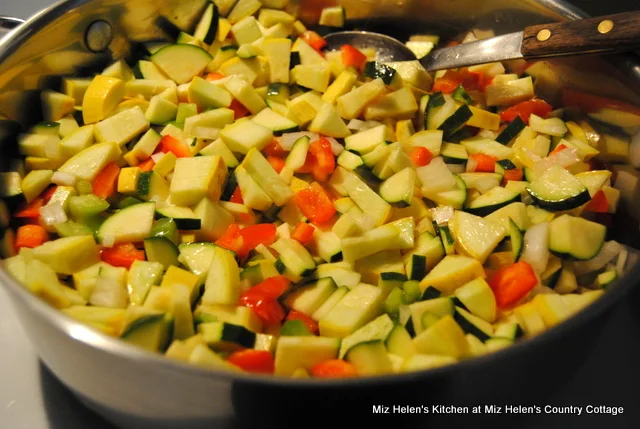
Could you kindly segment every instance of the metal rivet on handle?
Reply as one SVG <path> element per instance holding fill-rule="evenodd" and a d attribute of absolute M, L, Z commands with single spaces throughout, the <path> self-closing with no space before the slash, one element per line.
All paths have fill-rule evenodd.
<path fill-rule="evenodd" d="M 604 20 L 599 23 L 597 28 L 600 34 L 605 34 L 609 32 L 613 29 L 614 25 L 614 23 L 610 20 Z"/>
<path fill-rule="evenodd" d="M 87 48 L 93 52 L 100 52 L 105 50 L 111 42 L 113 35 L 111 25 L 107 22 L 103 20 L 98 20 L 90 24 L 85 33 L 85 41 Z"/>
<path fill-rule="evenodd" d="M 547 29 L 543 29 L 539 31 L 537 35 L 537 40 L 542 42 L 548 40 L 551 36 L 551 31 Z"/>

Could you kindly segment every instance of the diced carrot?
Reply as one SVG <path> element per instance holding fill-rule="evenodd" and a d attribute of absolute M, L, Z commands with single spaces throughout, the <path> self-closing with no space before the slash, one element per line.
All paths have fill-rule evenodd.
<path fill-rule="evenodd" d="M 312 238 L 315 231 L 315 228 L 311 225 L 305 222 L 299 222 L 296 226 L 291 234 L 291 238 L 295 239 L 303 245 L 309 243 Z"/>
<path fill-rule="evenodd" d="M 106 199 L 116 192 L 117 185 L 117 181 L 120 171 L 120 167 L 115 162 L 111 162 L 104 167 L 98 174 L 94 180 L 93 185 L 93 193 L 100 198 Z"/>
<path fill-rule="evenodd" d="M 129 269 L 135 260 L 145 261 L 145 254 L 144 250 L 139 250 L 131 243 L 120 243 L 111 248 L 103 248 L 100 253 L 102 261 L 116 267 L 123 267 Z"/>
<path fill-rule="evenodd" d="M 167 134 L 168 135 L 163 136 L 159 144 L 164 152 L 169 151 L 173 153 L 177 158 L 184 157 L 190 157 L 191 155 L 190 151 L 188 146 L 184 143 L 172 136 Z"/>
<path fill-rule="evenodd" d="M 429 164 L 433 158 L 432 153 L 425 147 L 421 146 L 417 146 L 413 148 L 411 154 L 411 158 L 415 166 L 420 167 L 425 166 Z"/>
<path fill-rule="evenodd" d="M 602 190 L 598 190 L 594 195 L 585 208 L 585 211 L 588 211 L 598 213 L 608 213 L 608 202 L 606 196 Z"/>
<path fill-rule="evenodd" d="M 264 350 L 244 349 L 232 353 L 227 357 L 227 361 L 247 372 L 254 373 L 273 374 L 275 365 L 273 355 L 268 351 Z"/>
<path fill-rule="evenodd" d="M 241 190 L 239 186 L 237 186 L 229 200 L 231 202 L 239 204 L 244 204 L 244 201 L 242 195 Z"/>
<path fill-rule="evenodd" d="M 291 310 L 288 314 L 285 320 L 287 321 L 294 320 L 298 320 L 302 322 L 309 331 L 311 333 L 314 335 L 319 335 L 319 327 L 317 322 L 307 315 L 301 312 L 295 310 Z"/>
<path fill-rule="evenodd" d="M 505 185 L 509 181 L 521 181 L 523 177 L 523 170 L 521 169 L 511 169 L 509 170 L 505 170 L 502 184 Z"/>
<path fill-rule="evenodd" d="M 477 153 L 479 154 L 472 154 L 468 156 L 475 161 L 475 172 L 495 172 L 495 165 L 496 159 L 488 155 Z"/>
<path fill-rule="evenodd" d="M 237 120 L 246 116 L 250 113 L 248 109 L 241 103 L 237 99 L 233 99 L 229 107 L 234 113 L 234 119 Z"/>
<path fill-rule="evenodd" d="M 34 248 L 39 246 L 49 240 L 49 234 L 41 225 L 29 224 L 21 226 L 17 229 L 15 247 L 18 251 L 22 248 Z"/>
<path fill-rule="evenodd" d="M 20 209 L 14 216 L 17 218 L 38 218 L 40 214 L 40 208 L 42 208 L 44 204 L 44 198 L 37 198 L 23 208 Z"/>
<path fill-rule="evenodd" d="M 495 271 L 488 281 L 494 293 L 498 307 L 502 309 L 510 307 L 526 296 L 537 284 L 538 280 L 533 269 L 527 262 L 521 261 Z"/>
<path fill-rule="evenodd" d="M 335 215 L 336 210 L 332 202 L 323 187 L 315 181 L 310 186 L 296 193 L 295 198 L 296 205 L 297 205 L 305 216 L 313 222 L 317 224 L 322 224 L 327 222 Z"/>
<path fill-rule="evenodd" d="M 353 46 L 346 44 L 341 46 L 341 61 L 344 66 L 349 67 L 353 67 L 358 70 L 361 70 L 363 66 L 367 59 L 366 55 L 359 50 Z"/>
<path fill-rule="evenodd" d="M 285 166 L 285 161 L 283 158 L 269 155 L 268 157 L 267 155 L 267 159 L 270 164 L 277 173 L 280 173 Z"/>
<path fill-rule="evenodd" d="M 358 374 L 356 367 L 350 363 L 340 359 L 332 359 L 314 365 L 311 370 L 311 376 L 318 378 L 341 378 L 356 377 Z"/>
<path fill-rule="evenodd" d="M 151 157 L 139 164 L 138 166 L 143 172 L 147 172 L 152 170 L 153 169 L 155 165 L 155 161 Z"/>

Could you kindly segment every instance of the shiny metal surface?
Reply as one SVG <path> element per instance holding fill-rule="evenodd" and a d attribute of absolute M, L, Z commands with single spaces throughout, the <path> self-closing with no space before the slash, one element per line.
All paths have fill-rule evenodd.
<path fill-rule="evenodd" d="M 4 16 L 0 15 L 0 31 L 4 30 L 5 31 L 11 30 L 17 27 L 23 23 L 24 23 L 24 20 L 17 18 L 6 16 Z"/>
<path fill-rule="evenodd" d="M 433 377 L 452 375 L 463 369 L 480 371 L 489 361 L 519 359 L 534 348 L 564 337 L 607 311 L 632 288 L 640 273 L 640 266 L 635 268 L 586 312 L 539 336 L 490 356 L 478 358 L 453 366 L 427 372 L 369 379 L 314 383 L 304 380 L 229 374 L 195 367 L 144 351 L 92 330 L 65 316 L 29 293 L 4 271 L 0 269 L 0 284 L 5 288 L 30 339 L 42 360 L 51 371 L 90 406 L 123 428 L 185 428 L 224 427 L 237 409 L 233 394 L 241 387 L 326 389 L 359 386 L 374 389 L 421 379 L 428 384 Z M 207 0 L 67 0 L 42 11 L 14 30 L 0 41 L 0 115 L 17 121 L 26 126 L 40 120 L 39 90 L 59 86 L 61 75 L 85 76 L 102 69 L 115 58 L 133 58 L 141 42 L 169 39 L 177 29 L 191 30 Z M 498 35 L 516 31 L 527 25 L 580 17 L 581 12 L 558 1 L 457 0 L 367 1 L 344 0 L 347 16 L 358 19 L 362 26 L 372 28 L 381 27 L 399 32 L 429 28 L 450 36 L 475 28 L 492 29 Z M 618 69 L 611 69 L 611 82 L 598 82 L 602 91 L 633 101 L 640 99 L 639 95 L 628 89 L 640 89 L 640 68 L 632 57 L 616 57 Z M 87 50 L 84 39 L 88 25 L 102 18 L 113 28 L 113 37 L 105 51 L 96 54 Z M 317 0 L 301 0 L 300 16 L 311 18 L 318 14 Z M 5 162 L 12 148 L 8 140 L 1 143 Z M 590 68 L 607 67 L 604 63 L 596 65 L 591 59 Z M 628 80 L 624 83 L 614 80 L 614 76 Z M 627 86 L 630 78 L 635 78 L 632 87 Z"/>
<path fill-rule="evenodd" d="M 357 48 L 374 48 L 376 52 L 378 61 L 388 62 L 393 61 L 408 61 L 417 60 L 412 51 L 407 48 L 403 43 L 392 37 L 383 34 L 364 31 L 342 31 L 344 32 L 329 33 L 325 38 L 328 50 L 339 50 L 342 45 L 348 44 Z"/>
<path fill-rule="evenodd" d="M 469 66 L 492 62 L 513 60 L 522 58 L 521 47 L 523 36 L 523 32 L 514 32 L 482 40 L 458 45 L 453 47 L 434 50 L 420 61 L 427 70 L 432 71 Z"/>

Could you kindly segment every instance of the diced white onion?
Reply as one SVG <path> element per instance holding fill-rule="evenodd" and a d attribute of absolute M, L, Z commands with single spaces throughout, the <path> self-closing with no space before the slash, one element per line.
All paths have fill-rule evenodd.
<path fill-rule="evenodd" d="M 521 259 L 529 264 L 539 276 L 546 268 L 549 256 L 548 243 L 548 222 L 543 222 L 532 227 L 527 230 L 524 236 L 524 249 Z"/>
<path fill-rule="evenodd" d="M 350 130 L 354 130 L 357 131 L 362 129 L 366 124 L 365 122 L 357 119 L 352 119 L 347 125 L 347 126 Z"/>
<path fill-rule="evenodd" d="M 326 137 L 326 139 L 330 142 L 333 155 L 336 156 L 340 155 L 344 150 L 344 146 L 339 143 L 335 138 L 331 137 Z"/>
<path fill-rule="evenodd" d="M 629 251 L 624 247 L 623 247 L 617 258 L 616 263 L 616 272 L 619 278 L 620 277 L 624 275 L 624 270 L 628 259 Z"/>
<path fill-rule="evenodd" d="M 165 155 L 165 153 L 161 152 L 159 152 L 152 155 L 151 156 L 155 163 L 158 163 Z"/>
<path fill-rule="evenodd" d="M 454 210 L 452 206 L 441 206 L 430 209 L 432 214 L 432 219 L 439 225 L 443 225 L 447 224 L 449 220 L 454 216 Z"/>
<path fill-rule="evenodd" d="M 493 175 L 487 175 L 489 176 L 479 178 L 475 182 L 475 189 L 482 193 L 485 193 L 499 185 L 499 180 Z"/>
<path fill-rule="evenodd" d="M 320 136 L 316 133 L 304 131 L 305 132 L 300 132 L 286 133 L 281 136 L 279 140 L 280 146 L 286 151 L 291 151 L 292 148 L 296 140 L 297 140 L 301 137 L 306 136 L 310 137 L 310 141 L 316 141 Z"/>
<path fill-rule="evenodd" d="M 102 237 L 102 245 L 109 248 L 113 247 L 115 243 L 115 238 L 114 236 L 106 235 Z"/>
<path fill-rule="evenodd" d="M 546 119 L 544 119 L 534 114 L 530 114 L 529 124 L 530 128 L 537 132 L 544 134 L 555 136 L 564 136 L 568 130 L 563 120 L 558 118 L 553 117 Z"/>
<path fill-rule="evenodd" d="M 620 253 L 623 248 L 621 244 L 613 240 L 605 242 L 597 255 L 591 259 L 586 261 L 578 261 L 573 263 L 573 267 L 576 275 L 578 276 L 596 271 L 604 267 L 616 257 Z"/>
<path fill-rule="evenodd" d="M 53 226 L 62 223 L 66 222 L 68 219 L 63 207 L 61 203 L 54 203 L 52 202 L 40 208 L 40 215 L 45 225 L 49 226 Z"/>
<path fill-rule="evenodd" d="M 475 172 L 475 170 L 477 167 L 477 163 L 476 159 L 472 157 L 467 160 L 466 167 L 466 172 Z"/>
<path fill-rule="evenodd" d="M 277 233 L 278 237 L 283 238 L 291 238 L 291 231 L 288 223 L 284 222 L 279 226 L 277 228 Z"/>
<path fill-rule="evenodd" d="M 534 174 L 538 177 L 551 167 L 555 165 L 561 166 L 565 168 L 576 164 L 581 161 L 576 148 L 566 148 L 538 161 L 534 165 Z"/>
<path fill-rule="evenodd" d="M 637 132 L 630 140 L 629 152 L 630 162 L 636 169 L 640 169 L 640 132 Z"/>
<path fill-rule="evenodd" d="M 450 190 L 455 186 L 456 182 L 455 178 L 444 162 L 443 157 L 436 157 L 427 165 L 416 169 L 416 172 L 421 181 L 423 194 L 431 195 Z"/>
<path fill-rule="evenodd" d="M 465 171 L 465 166 L 462 164 L 446 164 L 448 168 L 453 174 L 457 174 L 464 173 Z"/>
<path fill-rule="evenodd" d="M 62 186 L 75 186 L 77 178 L 76 176 L 65 172 L 56 171 L 53 175 L 51 180 L 54 184 Z"/>
<path fill-rule="evenodd" d="M 208 140 L 213 140 L 217 139 L 219 135 L 220 129 L 211 127 L 194 126 L 193 136 Z"/>

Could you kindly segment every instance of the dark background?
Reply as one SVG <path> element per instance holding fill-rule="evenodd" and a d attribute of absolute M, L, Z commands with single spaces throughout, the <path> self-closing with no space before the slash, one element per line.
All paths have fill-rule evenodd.
<path fill-rule="evenodd" d="M 624 407 L 624 413 L 615 417 L 609 416 L 583 415 L 579 417 L 557 416 L 553 418 L 536 416 L 521 418 L 516 422 L 497 416 L 488 421 L 477 420 L 467 427 L 509 427 L 514 429 L 569 428 L 627 429 L 640 428 L 640 310 L 640 287 L 614 311 L 600 335 L 596 346 L 582 364 L 576 367 L 574 372 L 560 389 L 554 391 L 540 392 L 540 404 L 561 405 L 603 405 Z M 79 423 L 78 427 L 97 429 L 115 429 L 84 408 L 75 399 L 45 368 L 41 366 L 44 400 L 52 428 L 68 428 L 70 421 Z M 591 15 L 601 15 L 640 9 L 640 0 L 572 0 L 571 3 L 581 8 Z M 393 419 L 384 419 L 381 415 L 381 420 L 393 424 Z M 539 365 L 554 365 L 554 362 L 543 362 Z"/>

